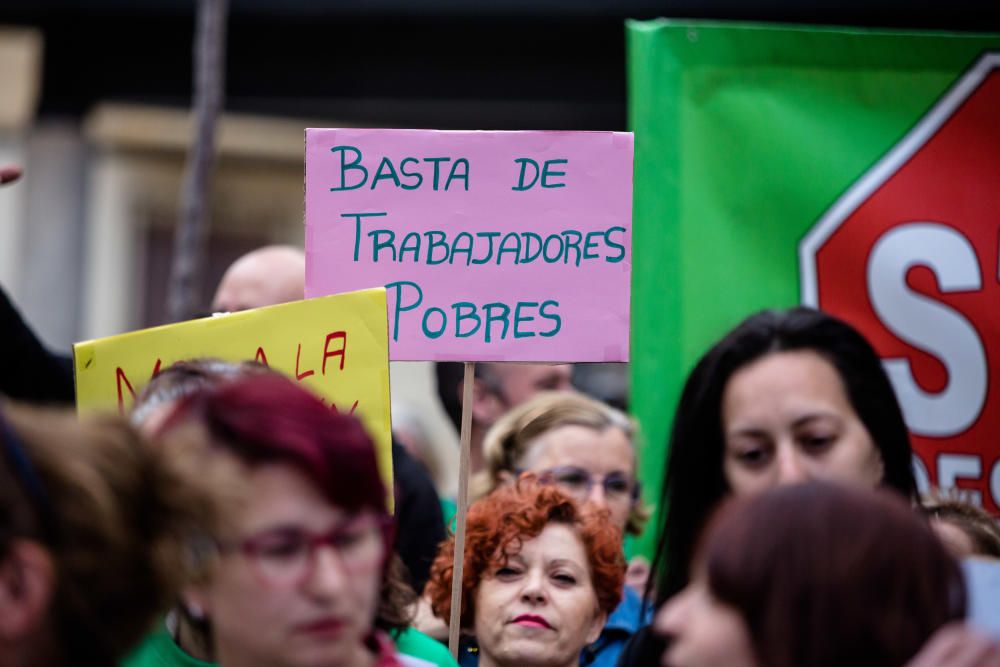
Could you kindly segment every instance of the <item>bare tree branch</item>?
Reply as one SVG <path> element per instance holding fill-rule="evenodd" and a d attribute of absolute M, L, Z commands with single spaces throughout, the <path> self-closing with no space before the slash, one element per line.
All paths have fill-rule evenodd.
<path fill-rule="evenodd" d="M 195 85 L 193 105 L 193 120 L 194 136 L 187 160 L 174 242 L 174 253 L 168 290 L 168 312 L 172 321 L 190 319 L 198 305 L 198 289 L 203 271 L 204 253 L 207 225 L 208 193 L 215 160 L 215 140 L 217 120 L 224 102 L 227 0 L 199 0 L 194 53 L 194 71 Z"/>

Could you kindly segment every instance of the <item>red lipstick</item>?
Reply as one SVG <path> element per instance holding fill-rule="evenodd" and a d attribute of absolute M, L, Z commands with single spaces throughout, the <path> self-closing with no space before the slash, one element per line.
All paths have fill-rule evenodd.
<path fill-rule="evenodd" d="M 527 614 L 523 614 L 514 618 L 511 622 L 528 627 L 536 627 L 548 629 L 552 629 L 552 627 L 544 617 L 536 615 Z"/>
<path fill-rule="evenodd" d="M 302 632 L 307 634 L 331 637 L 340 634 L 346 625 L 345 621 L 331 617 L 317 620 L 313 622 L 300 625 L 298 629 Z"/>

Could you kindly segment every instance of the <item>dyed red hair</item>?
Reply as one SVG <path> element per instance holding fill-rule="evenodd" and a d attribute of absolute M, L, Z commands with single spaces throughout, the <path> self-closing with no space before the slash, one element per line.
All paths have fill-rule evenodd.
<path fill-rule="evenodd" d="M 231 380 L 184 398 L 163 428 L 165 432 L 190 420 L 206 429 L 211 440 L 246 465 L 253 466 L 270 463 L 284 463 L 295 467 L 314 482 L 332 504 L 352 514 L 368 509 L 384 515 L 388 512 L 386 491 L 379 472 L 373 442 L 355 417 L 342 414 L 325 405 L 313 394 L 281 375 L 268 373 Z"/>
<path fill-rule="evenodd" d="M 469 629 L 474 625 L 475 610 L 473 603 L 479 583 L 495 568 L 504 564 L 507 556 L 517 553 L 522 543 L 538 536 L 550 522 L 571 526 L 582 542 L 587 557 L 592 582 L 600 610 L 609 615 L 621 601 L 625 567 L 621 547 L 621 534 L 604 515 L 583 514 L 577 503 L 553 486 L 539 484 L 533 476 L 525 475 L 516 484 L 501 487 L 471 505 L 467 514 L 465 556 L 463 569 L 460 626 Z M 455 541 L 453 537 L 442 544 L 433 565 L 425 590 L 435 614 L 446 621 L 450 618 Z"/>

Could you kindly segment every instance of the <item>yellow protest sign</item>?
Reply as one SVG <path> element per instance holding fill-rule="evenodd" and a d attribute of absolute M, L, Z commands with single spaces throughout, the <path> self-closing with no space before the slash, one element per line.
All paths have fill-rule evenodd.
<path fill-rule="evenodd" d="M 210 356 L 229 361 L 256 360 L 306 385 L 333 409 L 358 415 L 375 441 L 381 471 L 389 489 L 392 481 L 387 316 L 385 288 L 376 288 L 256 309 L 163 326 L 74 344 L 74 360 L 77 403 L 79 411 L 106 410 L 128 411 L 144 385 L 154 375 L 178 361 Z"/>

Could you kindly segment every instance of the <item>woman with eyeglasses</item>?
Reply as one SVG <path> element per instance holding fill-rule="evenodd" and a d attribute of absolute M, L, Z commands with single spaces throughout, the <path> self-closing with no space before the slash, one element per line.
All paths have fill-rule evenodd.
<path fill-rule="evenodd" d="M 486 469 L 472 481 L 472 497 L 483 497 L 495 489 L 512 483 L 523 472 L 534 473 L 541 482 L 551 484 L 574 499 L 588 512 L 606 512 L 619 533 L 639 534 L 647 515 L 641 501 L 635 474 L 636 462 L 634 446 L 635 426 L 623 413 L 591 398 L 571 392 L 547 392 L 539 395 L 515 408 L 499 419 L 486 434 L 483 449 Z M 582 651 L 580 665 L 613 666 L 626 641 L 651 615 L 643 612 L 641 600 L 633 588 L 626 586 L 621 601 L 611 613 L 598 638 Z M 474 664 L 476 655 L 467 651 L 460 655 L 460 664 Z"/>
<path fill-rule="evenodd" d="M 184 440 L 208 443 L 207 457 L 233 466 L 244 481 L 238 508 L 214 541 L 215 562 L 207 580 L 184 591 L 187 610 L 209 627 L 216 660 L 224 667 L 278 665 L 289 667 L 391 667 L 424 663 L 397 653 L 388 635 L 374 627 L 382 583 L 390 558 L 393 527 L 372 441 L 356 419 L 330 410 L 311 394 L 284 377 L 267 374 L 232 381 L 185 398 L 165 424 L 164 446 Z"/>

